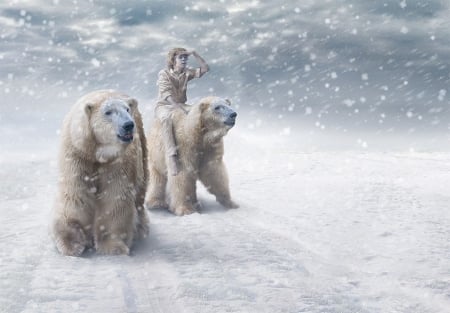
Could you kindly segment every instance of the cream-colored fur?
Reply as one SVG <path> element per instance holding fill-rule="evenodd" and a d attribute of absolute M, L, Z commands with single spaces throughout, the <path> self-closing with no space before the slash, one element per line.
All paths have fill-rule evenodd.
<path fill-rule="evenodd" d="M 234 124 L 235 113 L 229 106 L 229 101 L 215 97 L 209 97 L 201 100 L 199 104 L 193 105 L 192 107 L 186 106 L 189 111 L 187 115 L 181 109 L 176 111 L 173 115 L 175 140 L 178 148 L 178 158 L 181 171 L 175 176 L 167 175 L 167 159 L 168 155 L 165 151 L 161 133 L 161 123 L 155 119 L 148 134 L 149 164 L 149 183 L 146 198 L 146 207 L 150 209 L 155 208 L 167 208 L 177 215 L 189 214 L 198 210 L 199 206 L 196 194 L 196 181 L 200 180 L 211 193 L 216 196 L 216 200 L 227 208 L 238 208 L 237 204 L 231 200 L 229 188 L 229 181 L 223 158 L 224 150 L 223 137 Z M 230 121 L 229 114 L 233 112 L 232 125 L 223 124 L 225 120 Z M 166 185 L 168 193 L 166 198 Z M 216 106 L 221 106 L 220 110 Z"/>
<path fill-rule="evenodd" d="M 63 124 L 59 160 L 59 183 L 52 226 L 53 234 L 57 249 L 64 255 L 80 256 L 86 248 L 94 247 L 100 254 L 128 254 L 133 241 L 136 237 L 146 237 L 148 233 L 148 217 L 143 205 L 148 178 L 147 149 L 141 116 L 138 110 L 136 100 L 118 92 L 110 90 L 103 90 L 90 93 L 78 100 L 66 117 Z M 125 118 L 134 122 L 133 137 L 131 142 L 120 141 L 117 132 L 119 122 L 115 121 L 111 112 L 107 118 L 105 106 L 113 102 Z"/>

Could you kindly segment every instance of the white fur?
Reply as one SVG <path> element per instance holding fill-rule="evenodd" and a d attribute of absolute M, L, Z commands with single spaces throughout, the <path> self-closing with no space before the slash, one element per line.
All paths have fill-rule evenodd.
<path fill-rule="evenodd" d="M 79 100 L 65 118 L 61 136 L 61 142 L 59 166 L 60 178 L 58 192 L 54 211 L 53 234 L 57 248 L 64 255 L 79 256 L 86 248 L 93 247 L 102 254 L 128 254 L 134 237 L 145 237 L 148 232 L 148 220 L 143 204 L 148 175 L 147 164 L 147 151 L 140 113 L 136 107 L 137 102 L 126 95 L 113 91 L 98 91 L 88 94 Z M 118 126 L 104 117 L 102 107 L 112 99 L 130 107 L 136 126 L 134 139 L 130 144 L 119 140 L 115 131 Z"/>
<path fill-rule="evenodd" d="M 193 213 L 199 208 L 196 192 L 196 181 L 200 180 L 212 194 L 216 196 L 217 201 L 228 208 L 238 208 L 237 204 L 232 201 L 230 195 L 228 177 L 223 158 L 224 149 L 223 138 L 231 127 L 223 124 L 223 117 L 213 110 L 213 106 L 218 103 L 228 105 L 228 101 L 215 97 L 209 97 L 201 100 L 199 104 L 192 106 L 187 115 L 181 110 L 174 115 L 174 128 L 181 170 L 177 176 L 167 176 L 167 157 L 161 134 L 161 125 L 159 121 L 154 121 L 148 135 L 149 159 L 149 183 L 146 198 L 146 207 L 151 208 L 167 208 L 178 215 Z M 166 185 L 169 193 L 166 198 Z"/>

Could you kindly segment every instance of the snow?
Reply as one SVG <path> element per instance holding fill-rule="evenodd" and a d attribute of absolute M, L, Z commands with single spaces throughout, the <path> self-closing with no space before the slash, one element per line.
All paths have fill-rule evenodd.
<path fill-rule="evenodd" d="M 225 210 L 199 185 L 199 195 L 204 208 L 201 214 L 177 217 L 165 211 L 150 211 L 151 231 L 148 239 L 135 245 L 131 256 L 101 256 L 89 251 L 79 259 L 59 255 L 48 235 L 51 207 L 56 188 L 56 143 L 52 138 L 43 143 L 24 142 L 20 149 L 14 144 L 0 154 L 1 201 L 0 206 L 0 235 L 2 247 L 0 254 L 0 312 L 9 312 L 279 312 L 447 312 L 450 305 L 450 265 L 449 196 L 447 184 L 450 179 L 450 153 L 389 152 L 352 150 L 311 150 L 294 143 L 295 134 L 281 138 L 248 131 L 239 125 L 232 129 L 226 139 L 226 161 L 230 176 L 232 196 L 242 206 L 236 210 Z"/>
<path fill-rule="evenodd" d="M 318 312 L 407 313 L 450 312 L 450 233 L 449 192 L 450 140 L 448 19 L 450 8 L 444 1 L 289 1 L 280 6 L 279 1 L 182 1 L 72 1 L 73 7 L 63 6 L 63 1 L 13 1 L 0 2 L 0 17 L 2 48 L 0 55 L 0 189 L 0 312 Z M 239 210 L 226 211 L 199 185 L 199 195 L 205 208 L 202 213 L 179 218 L 163 211 L 151 212 L 151 236 L 135 246 L 130 257 L 108 257 L 89 252 L 81 258 L 63 257 L 57 253 L 47 231 L 57 183 L 56 160 L 61 121 L 71 105 L 86 92 L 113 88 L 137 98 L 148 128 L 157 94 L 155 83 L 158 72 L 164 67 L 167 49 L 179 46 L 197 50 L 212 67 L 206 77 L 189 84 L 188 100 L 193 103 L 210 93 L 229 98 L 238 112 L 238 124 L 226 138 L 226 158 L 234 199 L 242 205 Z"/>

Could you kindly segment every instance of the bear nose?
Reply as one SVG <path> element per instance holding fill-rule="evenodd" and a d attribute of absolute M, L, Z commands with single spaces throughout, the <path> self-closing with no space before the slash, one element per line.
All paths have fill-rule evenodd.
<path fill-rule="evenodd" d="M 237 114 L 238 113 L 234 112 L 230 114 L 231 119 L 232 118 L 236 118 Z"/>
<path fill-rule="evenodd" d="M 128 131 L 132 131 L 134 127 L 134 122 L 132 121 L 127 121 L 127 122 L 122 125 L 124 126 L 122 126 L 124 130 Z"/>

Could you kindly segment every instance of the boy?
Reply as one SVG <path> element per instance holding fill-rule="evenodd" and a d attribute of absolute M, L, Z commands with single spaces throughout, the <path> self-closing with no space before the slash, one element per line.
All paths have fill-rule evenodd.
<path fill-rule="evenodd" d="M 177 109 L 181 109 L 185 111 L 183 107 L 187 100 L 186 92 L 187 90 L 187 83 L 194 78 L 199 78 L 209 71 L 209 67 L 203 58 L 195 51 L 188 51 L 183 48 L 172 48 L 167 55 L 167 69 L 160 70 L 157 83 L 159 93 L 155 111 L 155 115 L 162 123 L 162 131 L 163 140 L 168 158 L 167 157 L 169 175 L 177 175 L 179 171 L 178 162 L 177 149 L 173 132 L 172 113 Z M 187 62 L 190 55 L 194 56 L 200 66 L 195 69 L 187 67 Z"/>

